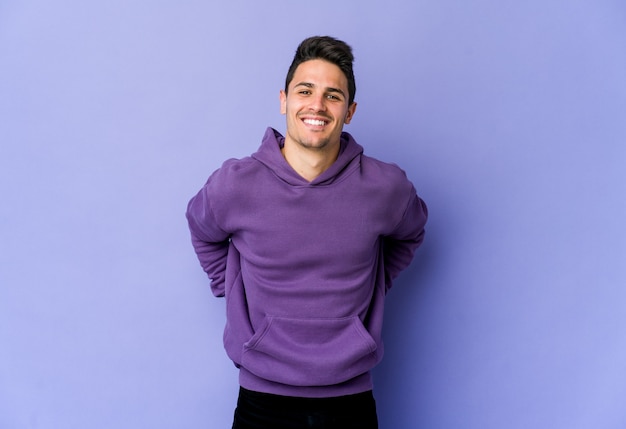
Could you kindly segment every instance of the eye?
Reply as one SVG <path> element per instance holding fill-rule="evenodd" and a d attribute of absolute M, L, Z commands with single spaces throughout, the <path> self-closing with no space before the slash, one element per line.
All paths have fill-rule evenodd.
<path fill-rule="evenodd" d="M 328 94 L 327 97 L 328 99 L 333 100 L 339 100 L 337 101 L 341 100 L 340 97 L 337 96 L 332 94 Z"/>
<path fill-rule="evenodd" d="M 311 93 L 311 91 L 309 90 L 302 90 L 297 92 L 300 94 L 303 95 L 310 95 Z"/>

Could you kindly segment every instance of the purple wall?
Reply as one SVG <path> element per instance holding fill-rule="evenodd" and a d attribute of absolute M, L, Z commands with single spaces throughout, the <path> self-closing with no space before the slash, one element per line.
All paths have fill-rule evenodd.
<path fill-rule="evenodd" d="M 0 428 L 92 429 L 125 428 L 229 428 L 237 389 L 237 373 L 221 349 L 224 302 L 213 298 L 190 246 L 184 216 L 186 202 L 225 158 L 244 156 L 256 149 L 266 125 L 284 129 L 284 118 L 279 114 L 278 93 L 297 43 L 311 34 L 330 34 L 347 40 L 355 49 L 358 110 L 349 130 L 371 155 L 402 165 L 430 206 L 427 241 L 389 295 L 386 322 L 386 357 L 375 373 L 381 429 L 428 428 L 455 429 L 626 428 L 626 226 L 626 8 L 622 1 L 387 1 L 379 5 L 325 0 L 306 5 L 288 1 L 265 2 L 19 1 L 0 3 L 0 415 Z"/>

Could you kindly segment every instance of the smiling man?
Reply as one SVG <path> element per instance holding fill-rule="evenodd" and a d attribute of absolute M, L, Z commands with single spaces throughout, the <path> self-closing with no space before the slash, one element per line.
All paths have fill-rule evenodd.
<path fill-rule="evenodd" d="M 226 296 L 227 315 L 224 339 L 225 351 L 239 369 L 240 392 L 233 423 L 235 429 L 297 429 L 302 428 L 371 429 L 378 427 L 370 370 L 382 359 L 383 347 L 381 336 L 384 300 L 394 278 L 411 262 L 415 249 L 422 243 L 427 215 L 426 207 L 401 168 L 364 155 L 362 147 L 342 128 L 352 120 L 356 110 L 352 50 L 347 44 L 331 37 L 311 37 L 301 42 L 287 75 L 285 87 L 280 93 L 280 110 L 286 117 L 286 136 L 268 127 L 258 151 L 243 159 L 226 161 L 189 202 L 187 213 L 193 246 L 216 296 Z"/>
<path fill-rule="evenodd" d="M 335 160 L 339 151 L 340 141 L 343 125 L 349 123 L 356 109 L 356 104 L 350 96 L 347 77 L 337 65 L 322 59 L 312 59 L 298 65 L 288 77 L 290 81 L 280 94 L 281 106 L 281 113 L 287 116 L 287 133 L 283 149 L 283 153 L 288 163 L 307 180 L 312 180 L 328 168 Z"/>

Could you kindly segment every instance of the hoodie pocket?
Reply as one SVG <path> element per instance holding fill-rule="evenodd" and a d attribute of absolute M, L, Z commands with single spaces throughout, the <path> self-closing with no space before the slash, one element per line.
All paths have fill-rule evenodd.
<path fill-rule="evenodd" d="M 265 319 L 265 323 L 243 347 L 242 366 L 259 377 L 276 382 L 296 386 L 320 386 L 337 384 L 346 381 L 370 370 L 378 361 L 376 343 L 367 331 L 358 317 L 313 319 L 301 319 L 269 316 Z"/>

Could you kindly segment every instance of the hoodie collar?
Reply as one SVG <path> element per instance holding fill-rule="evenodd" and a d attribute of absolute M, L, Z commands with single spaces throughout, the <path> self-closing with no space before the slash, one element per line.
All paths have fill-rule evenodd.
<path fill-rule="evenodd" d="M 299 175 L 287 162 L 281 152 L 285 140 L 284 136 L 274 129 L 270 127 L 268 127 L 262 140 L 261 147 L 251 156 L 271 170 L 282 180 L 292 186 L 319 186 L 332 184 L 352 169 L 351 166 L 358 166 L 360 156 L 363 152 L 363 148 L 357 143 L 350 134 L 346 132 L 342 132 L 338 157 L 330 167 L 314 180 L 309 182 Z"/>

